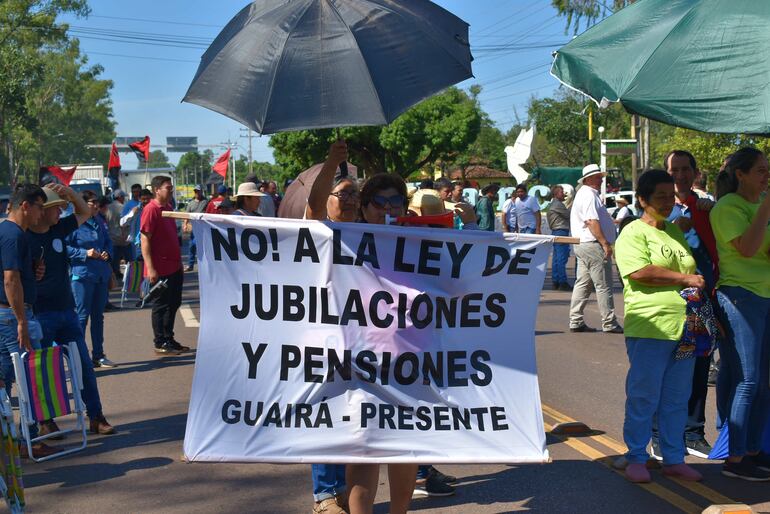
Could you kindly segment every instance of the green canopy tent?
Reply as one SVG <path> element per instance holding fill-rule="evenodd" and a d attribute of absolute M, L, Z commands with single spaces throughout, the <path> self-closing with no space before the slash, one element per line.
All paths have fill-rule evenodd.
<path fill-rule="evenodd" d="M 566 167 L 535 167 L 532 171 L 532 177 L 540 183 L 545 185 L 568 184 L 575 186 L 582 175 L 582 168 Z"/>
<path fill-rule="evenodd" d="M 727 133 L 770 134 L 770 2 L 759 0 L 639 0 L 602 21 L 571 41 L 556 53 L 550 73 L 567 86 L 588 96 L 602 107 L 618 101 L 630 112 L 672 125 L 708 132 Z"/>

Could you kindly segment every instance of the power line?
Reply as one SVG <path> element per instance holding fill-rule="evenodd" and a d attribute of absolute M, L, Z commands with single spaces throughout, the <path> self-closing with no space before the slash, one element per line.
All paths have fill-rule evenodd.
<path fill-rule="evenodd" d="M 169 58 L 151 57 L 132 55 L 119 54 L 99 52 L 92 52 L 83 50 L 86 55 L 98 55 L 116 57 L 128 58 L 144 60 L 149 60 L 169 62 L 197 63 L 201 61 L 195 60 L 189 60 Z"/>
<path fill-rule="evenodd" d="M 212 27 L 221 29 L 223 26 L 219 25 L 195 23 L 189 22 L 180 22 L 165 20 L 124 17 L 100 15 L 89 15 L 89 18 L 99 18 L 119 20 L 130 21 L 135 21 L 149 23 L 164 24 L 188 26 Z"/>

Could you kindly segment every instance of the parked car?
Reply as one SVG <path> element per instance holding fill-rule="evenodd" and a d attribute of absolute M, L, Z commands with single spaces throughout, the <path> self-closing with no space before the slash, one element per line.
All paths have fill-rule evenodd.
<path fill-rule="evenodd" d="M 634 216 L 638 216 L 635 204 L 635 191 L 624 190 L 613 193 L 607 193 L 605 199 L 605 205 L 612 216 L 617 209 L 616 197 L 621 197 L 628 201 L 629 205 L 627 205 Z"/>

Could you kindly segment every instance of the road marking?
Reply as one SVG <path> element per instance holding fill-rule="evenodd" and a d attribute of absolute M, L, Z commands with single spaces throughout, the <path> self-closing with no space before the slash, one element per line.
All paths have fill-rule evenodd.
<path fill-rule="evenodd" d="M 200 326 L 199 321 L 198 321 L 189 304 L 182 304 L 179 310 L 184 323 L 186 327 L 191 328 L 199 328 Z"/>
<path fill-rule="evenodd" d="M 689 482 L 674 478 L 667 477 L 682 487 L 716 504 L 733 504 L 740 503 L 698 482 Z M 626 453 L 627 447 L 622 443 L 606 435 L 595 435 L 589 437 L 621 455 Z M 542 403 L 542 412 L 558 422 L 575 422 L 576 420 Z"/>
<path fill-rule="evenodd" d="M 697 514 L 702 512 L 703 508 L 659 484 L 653 482 L 645 484 L 634 484 L 665 501 L 684 512 L 690 514 Z M 581 441 L 562 436 L 558 436 L 552 435 L 580 453 L 620 475 L 624 476 L 623 472 L 615 469 L 612 467 L 610 458 L 601 452 Z M 546 430 L 550 431 L 554 426 L 544 423 Z"/>

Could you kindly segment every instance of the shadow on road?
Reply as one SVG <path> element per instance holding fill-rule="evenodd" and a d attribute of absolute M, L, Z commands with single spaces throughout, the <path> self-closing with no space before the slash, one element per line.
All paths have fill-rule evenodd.
<path fill-rule="evenodd" d="M 118 368 L 98 368 L 95 370 L 97 377 L 120 375 L 131 373 L 144 372 L 148 372 L 165 368 L 193 365 L 195 361 L 195 350 L 191 353 L 176 356 L 160 357 L 151 360 L 131 362 L 120 362 Z"/>

